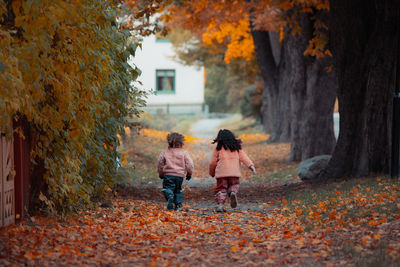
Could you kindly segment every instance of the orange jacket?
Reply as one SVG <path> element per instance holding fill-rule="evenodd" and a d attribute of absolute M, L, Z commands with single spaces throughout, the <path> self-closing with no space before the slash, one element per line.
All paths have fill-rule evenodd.
<path fill-rule="evenodd" d="M 240 162 L 244 163 L 248 168 L 254 165 L 245 152 L 242 150 L 232 152 L 223 148 L 220 150 L 214 150 L 209 166 L 209 174 L 213 177 L 217 178 L 228 177 L 241 177 L 241 171 Z"/>
<path fill-rule="evenodd" d="M 184 177 L 185 173 L 191 177 L 194 167 L 193 162 L 188 152 L 181 148 L 168 148 L 160 153 L 158 160 L 158 172 L 160 176 L 169 175 L 173 176 Z"/>

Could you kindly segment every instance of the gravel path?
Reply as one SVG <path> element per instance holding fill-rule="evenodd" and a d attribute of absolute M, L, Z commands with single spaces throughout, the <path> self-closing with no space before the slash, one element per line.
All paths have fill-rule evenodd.
<path fill-rule="evenodd" d="M 191 135 L 195 137 L 202 138 L 214 138 L 217 134 L 219 129 L 219 125 L 226 119 L 224 118 L 211 118 L 209 119 L 202 119 L 193 124 L 191 128 Z"/>

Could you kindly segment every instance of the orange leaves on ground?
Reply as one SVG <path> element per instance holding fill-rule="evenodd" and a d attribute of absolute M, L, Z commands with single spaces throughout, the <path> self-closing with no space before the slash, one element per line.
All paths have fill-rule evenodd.
<path fill-rule="evenodd" d="M 161 139 L 166 142 L 166 138 L 169 133 L 169 132 L 162 131 L 158 130 L 144 128 L 140 130 L 140 134 L 142 134 L 145 136 L 154 137 L 160 139 Z M 199 142 L 199 138 L 189 136 L 185 136 L 185 143 L 194 143 Z"/>
<path fill-rule="evenodd" d="M 391 199 L 385 197 L 385 193 L 398 199 L 397 186 L 383 181 L 380 186 L 388 191 L 380 191 L 375 186 L 366 191 L 361 187 L 356 187 L 348 192 L 343 192 L 339 195 L 333 192 L 324 199 L 315 195 L 315 204 L 311 207 L 298 200 L 287 201 L 288 209 L 278 206 L 270 207 L 261 201 L 256 204 L 257 208 L 248 209 L 248 199 L 242 197 L 239 209 L 223 213 L 216 213 L 209 207 L 200 206 L 199 199 L 194 198 L 185 203 L 184 212 L 166 212 L 164 202 L 154 201 L 149 198 L 145 201 L 139 200 L 115 199 L 111 210 L 98 208 L 90 211 L 82 211 L 79 216 L 60 221 L 36 217 L 0 231 L 0 265 L 5 265 L 9 262 L 30 265 L 56 265 L 60 264 L 79 265 L 83 263 L 91 265 L 111 265 L 116 262 L 122 265 L 158 266 L 179 265 L 223 265 L 230 261 L 235 260 L 235 266 L 248 266 L 249 262 L 262 266 L 268 258 L 268 264 L 272 266 L 287 265 L 316 265 L 317 261 L 326 266 L 353 265 L 354 257 L 334 257 L 334 253 L 343 249 L 343 243 L 365 256 L 384 239 L 388 246 L 382 251 L 394 259 L 400 258 L 399 249 L 400 229 L 391 221 L 393 216 L 388 212 L 385 216 L 380 212 Z M 376 211 L 370 212 L 364 224 L 353 221 L 348 224 L 351 210 L 357 207 L 352 195 L 373 200 L 373 195 L 385 203 Z M 266 195 L 265 191 L 256 192 L 255 187 L 242 188 L 242 195 L 253 189 L 252 197 L 255 193 Z M 311 219 L 304 217 L 308 214 L 309 208 L 320 217 Z M 367 209 L 374 207 L 369 204 L 356 208 Z M 379 222 L 379 225 L 368 225 L 369 221 Z M 303 207 L 308 212 L 299 212 Z M 333 196 L 338 202 L 331 202 Z M 398 209 L 393 215 L 400 213 Z M 296 206 L 291 210 L 290 205 Z M 142 188 L 143 192 L 149 188 Z"/>
<path fill-rule="evenodd" d="M 261 143 L 267 141 L 270 135 L 268 134 L 264 134 L 257 133 L 253 134 L 244 134 L 237 137 L 247 144 Z"/>
<path fill-rule="evenodd" d="M 329 184 L 328 191 L 320 194 L 318 188 L 306 188 L 304 194 L 310 195 L 301 199 L 288 196 L 270 186 L 251 185 L 241 184 L 239 209 L 216 215 L 211 208 L 195 208 L 201 198 L 211 202 L 213 197 L 214 184 L 204 186 L 203 191 L 199 192 L 199 186 L 184 192 L 184 197 L 189 198 L 187 204 L 191 208 L 182 213 L 168 212 L 164 211 L 164 203 L 153 204 L 139 201 L 123 202 L 117 201 L 117 206 L 130 204 L 136 208 L 130 213 L 112 214 L 98 220 L 112 224 L 118 229 L 118 225 L 124 225 L 125 229 L 119 234 L 132 239 L 126 244 L 133 244 L 130 254 L 139 262 L 149 265 L 153 259 L 156 265 L 176 264 L 179 259 L 187 264 L 203 262 L 205 258 L 210 259 L 205 265 L 224 264 L 228 260 L 234 259 L 237 265 L 246 265 L 250 262 L 264 264 L 267 257 L 270 265 L 295 264 L 312 265 L 319 261 L 325 266 L 332 262 L 332 266 L 351 264 L 353 259 L 349 257 L 340 260 L 331 256 L 337 251 L 345 251 L 344 246 L 353 248 L 362 255 L 367 255 L 384 240 L 388 241 L 384 251 L 393 259 L 400 258 L 400 230 L 396 224 L 400 218 L 400 204 L 397 203 L 400 197 L 399 185 L 379 178 L 372 184 L 363 184 L 363 180 L 343 189 L 340 183 Z M 296 164 L 289 164 L 285 161 L 290 149 L 288 144 L 267 144 L 261 135 L 247 135 L 242 137 L 244 149 L 255 163 L 258 173 L 265 177 L 275 175 L 277 183 L 292 176 L 294 181 L 298 182 L 296 175 Z M 150 131 L 137 137 L 134 147 L 136 158 L 131 156 L 138 168 L 155 167 L 156 158 L 161 150 L 166 148 L 165 132 Z M 208 157 L 214 146 L 210 144 L 211 140 L 199 139 L 199 142 L 187 142 L 184 148 L 189 151 L 195 162 L 196 170 L 195 177 L 207 177 Z M 125 244 L 120 237 L 107 233 L 106 244 Z M 262 201 L 256 200 L 256 208 L 250 209 L 246 207 L 255 195 L 263 196 Z M 154 195 L 141 192 L 142 198 L 153 199 Z M 98 218 L 93 217 L 91 227 L 96 227 Z M 183 249 L 189 246 L 193 252 L 189 253 Z M 125 216 L 132 216 L 127 222 Z M 104 231 L 99 226 L 98 231 Z"/>
<path fill-rule="evenodd" d="M 283 234 L 283 238 L 290 238 L 294 235 L 289 231 L 284 231 Z"/>
<path fill-rule="evenodd" d="M 311 227 L 320 231 L 327 237 L 326 244 L 332 246 L 332 239 L 337 240 L 348 240 L 348 244 L 354 244 L 355 250 L 364 255 L 369 255 L 374 248 L 378 247 L 383 236 L 389 239 L 397 239 L 396 235 L 400 230 L 394 224 L 399 217 L 400 210 L 395 210 L 396 202 L 400 197 L 398 190 L 398 182 L 392 181 L 385 181 L 378 177 L 376 184 L 361 179 L 349 190 L 335 190 L 331 193 L 319 195 L 313 192 L 312 203 L 307 200 L 301 201 L 291 201 L 293 210 L 297 218 L 303 222 L 304 227 Z M 400 248 L 399 241 L 392 241 L 381 245 Z M 324 236 L 317 237 L 322 240 Z M 320 241 L 313 241 L 314 244 Z M 400 254 L 396 254 L 397 258 Z"/>

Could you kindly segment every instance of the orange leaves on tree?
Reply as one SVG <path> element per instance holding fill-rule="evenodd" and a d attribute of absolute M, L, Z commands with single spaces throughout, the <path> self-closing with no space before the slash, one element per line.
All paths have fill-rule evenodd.
<path fill-rule="evenodd" d="M 206 0 L 196 0 L 194 1 L 188 1 L 183 5 L 178 6 L 176 5 L 169 8 L 169 16 L 165 19 L 170 28 L 178 26 L 191 31 L 202 41 L 202 45 L 209 48 L 213 53 L 219 53 L 222 45 L 225 55 L 224 60 L 228 65 L 232 59 L 239 58 L 249 61 L 254 57 L 254 45 L 250 31 L 247 7 L 246 2 L 242 0 L 230 2 L 229 4 L 222 2 Z"/>
<path fill-rule="evenodd" d="M 228 65 L 232 59 L 237 58 L 242 58 L 249 62 L 253 56 L 254 46 L 252 37 L 250 33 L 249 22 L 246 16 L 238 21 L 232 22 L 234 23 L 225 21 L 218 25 L 213 21 L 208 24 L 206 31 L 202 35 L 202 40 L 206 45 L 212 46 L 213 42 L 221 43 L 228 42 L 224 60 Z"/>

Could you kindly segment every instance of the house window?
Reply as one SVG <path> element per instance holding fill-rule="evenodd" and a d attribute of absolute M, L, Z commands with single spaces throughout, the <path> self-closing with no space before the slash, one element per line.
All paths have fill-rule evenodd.
<path fill-rule="evenodd" d="M 161 43 L 170 43 L 170 40 L 166 38 L 160 37 L 156 37 L 156 42 Z"/>
<path fill-rule="evenodd" d="M 156 92 L 159 93 L 175 93 L 175 70 L 156 70 Z"/>
<path fill-rule="evenodd" d="M 170 41 L 167 37 L 167 35 L 162 33 L 157 33 L 156 36 L 156 42 L 167 42 L 169 43 Z"/>

